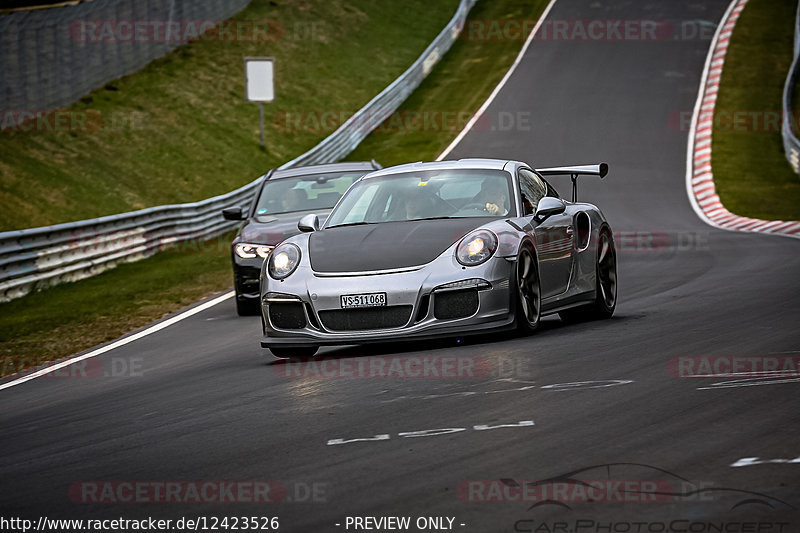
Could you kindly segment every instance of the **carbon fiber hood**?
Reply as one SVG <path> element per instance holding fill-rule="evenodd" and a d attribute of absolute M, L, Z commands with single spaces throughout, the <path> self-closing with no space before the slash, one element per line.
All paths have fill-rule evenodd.
<path fill-rule="evenodd" d="M 438 220 L 395 222 L 325 229 L 311 234 L 309 240 L 309 257 L 314 271 L 327 273 L 368 271 L 401 268 L 425 264 L 438 257 L 441 253 L 471 230 L 492 220 L 485 218 L 461 218 Z"/>

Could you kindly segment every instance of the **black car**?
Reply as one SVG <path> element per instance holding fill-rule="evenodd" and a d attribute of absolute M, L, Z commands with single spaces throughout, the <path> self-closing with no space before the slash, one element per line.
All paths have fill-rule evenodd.
<path fill-rule="evenodd" d="M 305 215 L 311 213 L 326 215 L 352 183 L 364 175 L 383 167 L 374 161 L 368 162 L 349 162 L 300 167 L 282 170 L 271 170 L 266 174 L 259 190 L 247 211 L 237 207 L 225 209 L 222 215 L 228 220 L 245 220 L 231 244 L 237 311 L 240 316 L 260 314 L 259 295 L 259 277 L 262 264 L 274 247 L 287 238 L 299 233 L 298 222 Z"/>

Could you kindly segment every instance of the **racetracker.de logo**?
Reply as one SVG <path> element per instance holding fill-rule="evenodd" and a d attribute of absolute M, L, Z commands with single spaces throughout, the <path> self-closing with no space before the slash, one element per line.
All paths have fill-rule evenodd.
<path fill-rule="evenodd" d="M 473 480 L 460 482 L 456 489 L 459 500 L 471 503 L 525 502 L 530 503 L 546 501 L 568 503 L 586 502 L 599 503 L 646 503 L 671 501 L 675 488 L 672 483 L 662 480 L 615 480 L 533 481 L 510 482 L 499 480 Z"/>
<path fill-rule="evenodd" d="M 683 356 L 670 359 L 667 365 L 667 371 L 670 376 L 677 378 L 728 377 L 770 377 L 779 378 L 800 376 L 800 356 Z"/>
<path fill-rule="evenodd" d="M 7 132 L 24 133 L 91 133 L 100 129 L 103 125 L 103 116 L 98 110 L 73 111 L 65 110 L 50 111 L 38 110 L 23 110 L 1 109 L 0 114 L 0 130 Z"/>
<path fill-rule="evenodd" d="M 713 132 L 736 133 L 765 133 L 772 134 L 781 132 L 784 121 L 795 129 L 800 128 L 800 113 L 794 111 L 786 112 L 778 109 L 766 110 L 741 109 L 739 110 L 717 109 L 711 118 L 711 126 L 706 126 L 705 130 L 710 128 Z M 677 110 L 670 113 L 667 120 L 668 127 L 673 132 L 686 132 L 690 131 L 695 113 L 691 110 Z M 704 111 L 700 116 L 701 122 L 710 115 L 712 111 Z"/>
<path fill-rule="evenodd" d="M 484 112 L 476 116 L 473 111 L 463 110 L 439 110 L 433 109 L 399 110 L 387 115 L 387 109 L 359 111 L 328 109 L 319 110 L 279 110 L 273 114 L 272 121 L 276 130 L 282 133 L 329 133 L 341 128 L 346 132 L 381 133 L 460 132 L 474 119 L 470 127 L 471 132 L 504 131 L 531 131 L 533 121 L 529 111 L 508 111 Z"/>
<path fill-rule="evenodd" d="M 108 378 L 121 378 L 140 377 L 144 375 L 144 358 L 139 356 L 115 356 L 108 358 L 92 358 L 80 360 L 67 364 L 35 358 L 20 357 L 16 358 L 8 357 L 0 358 L 0 375 L 4 376 L 29 370 L 36 371 L 47 371 L 42 375 L 42 379 L 85 379 Z"/>
<path fill-rule="evenodd" d="M 274 371 L 281 378 L 360 378 L 397 379 L 470 379 L 486 377 L 491 373 L 491 364 L 488 359 L 476 356 L 466 357 L 393 356 L 352 359 L 328 359 L 290 360 L 272 366 Z"/>
<path fill-rule="evenodd" d="M 73 483 L 69 488 L 69 496 L 72 503 L 85 504 L 127 504 L 223 504 L 246 503 L 260 504 L 283 502 L 288 491 L 283 483 L 275 481 L 208 481 L 85 481 Z"/>
<path fill-rule="evenodd" d="M 699 21 L 675 21 L 663 19 L 548 19 L 542 21 L 534 38 L 535 41 L 557 42 L 651 42 L 703 40 L 710 41 L 716 29 L 716 25 Z M 468 21 L 460 38 L 469 41 L 525 41 L 539 22 L 537 19 L 513 19 L 473 19 Z"/>
<path fill-rule="evenodd" d="M 76 20 L 69 25 L 70 38 L 75 42 L 88 43 L 166 43 L 181 44 L 191 42 L 275 42 L 283 38 L 286 32 L 285 28 L 280 22 L 273 20 L 229 20 L 225 21 L 213 20 Z"/>

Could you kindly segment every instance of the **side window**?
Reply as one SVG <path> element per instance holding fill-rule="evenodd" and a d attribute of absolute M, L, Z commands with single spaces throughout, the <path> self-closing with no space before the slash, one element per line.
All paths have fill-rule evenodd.
<path fill-rule="evenodd" d="M 548 190 L 545 184 L 538 176 L 528 169 L 519 169 L 519 182 L 523 205 L 523 216 L 527 216 L 534 213 L 539 202 L 543 197 L 547 195 Z"/>

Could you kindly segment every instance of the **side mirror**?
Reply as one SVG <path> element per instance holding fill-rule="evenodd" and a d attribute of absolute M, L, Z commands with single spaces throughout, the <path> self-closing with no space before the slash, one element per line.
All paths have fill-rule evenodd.
<path fill-rule="evenodd" d="M 302 217 L 298 223 L 298 229 L 302 232 L 313 232 L 319 230 L 320 225 L 319 218 L 316 214 L 309 214 Z"/>
<path fill-rule="evenodd" d="M 226 220 L 230 220 L 234 221 L 243 220 L 246 218 L 243 212 L 241 207 L 230 207 L 232 208 L 227 208 L 222 211 L 223 216 Z"/>
<path fill-rule="evenodd" d="M 540 223 L 552 216 L 563 213 L 566 209 L 566 205 L 563 200 L 552 197 L 544 197 L 539 201 L 535 215 L 535 219 Z"/>

